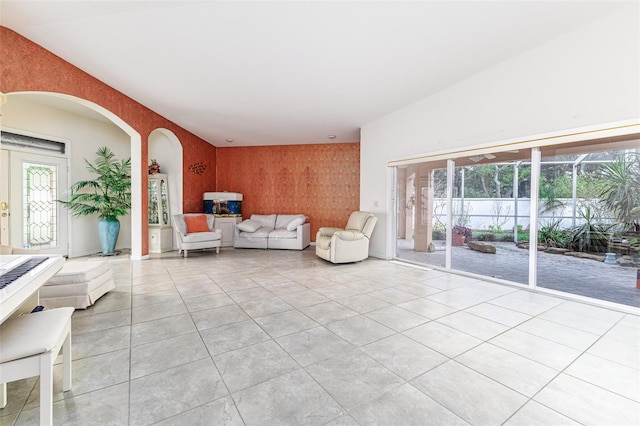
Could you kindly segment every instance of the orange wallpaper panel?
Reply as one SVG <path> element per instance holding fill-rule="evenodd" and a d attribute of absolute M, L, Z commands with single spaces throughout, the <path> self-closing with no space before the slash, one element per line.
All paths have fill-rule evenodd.
<path fill-rule="evenodd" d="M 216 153 L 216 191 L 238 192 L 243 194 L 242 214 L 245 219 L 252 214 L 294 214 L 301 213 L 308 216 L 311 226 L 311 240 L 315 241 L 315 234 L 320 227 L 345 227 L 350 212 L 359 209 L 360 195 L 360 143 L 342 143 L 336 144 L 291 145 L 253 147 L 217 148 Z"/>
<path fill-rule="evenodd" d="M 142 204 L 147 205 L 147 193 L 148 135 L 157 128 L 166 128 L 175 134 L 183 146 L 184 185 L 183 196 L 183 207 L 185 212 L 202 211 L 202 194 L 216 185 L 215 178 L 216 151 L 215 147 L 187 131 L 50 52 L 6 27 L 0 27 L 0 91 L 6 93 L 22 91 L 40 91 L 67 94 L 91 101 L 113 112 L 134 128 L 141 135 L 142 143 Z M 142 254 L 148 254 L 147 223 L 148 209 L 142 208 Z M 189 165 L 201 162 L 207 166 L 201 175 L 189 171 Z"/>

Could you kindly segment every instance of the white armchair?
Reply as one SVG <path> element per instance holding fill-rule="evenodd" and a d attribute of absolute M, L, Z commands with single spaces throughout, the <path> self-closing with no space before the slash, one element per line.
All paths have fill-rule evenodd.
<path fill-rule="evenodd" d="M 367 258 L 369 254 L 369 241 L 377 220 L 376 216 L 369 212 L 357 211 L 352 213 L 345 228 L 320 228 L 316 236 L 316 254 L 317 256 L 333 263 L 344 263 L 361 261 Z"/>
<path fill-rule="evenodd" d="M 218 229 L 214 229 L 214 215 L 198 213 L 193 214 L 179 214 L 173 215 L 173 221 L 179 253 L 183 252 L 186 259 L 189 250 L 216 248 L 216 253 L 219 253 L 219 248 L 221 245 L 222 231 Z M 200 222 L 200 227 L 192 224 L 199 219 L 202 220 L 197 216 L 204 216 L 206 219 L 206 225 Z"/>

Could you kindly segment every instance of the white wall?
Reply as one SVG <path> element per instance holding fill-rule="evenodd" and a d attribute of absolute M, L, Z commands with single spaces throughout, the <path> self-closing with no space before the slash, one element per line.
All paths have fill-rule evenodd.
<path fill-rule="evenodd" d="M 2 109 L 2 125 L 13 130 L 21 130 L 70 141 L 68 153 L 71 159 L 70 184 L 83 179 L 89 179 L 95 177 L 86 170 L 84 161 L 85 157 L 92 162 L 97 158 L 95 153 L 99 147 L 108 146 L 115 154 L 118 159 L 127 158 L 131 155 L 130 137 L 117 126 L 23 99 L 16 95 L 12 95 Z M 70 218 L 70 257 L 75 257 L 93 254 L 100 251 L 97 228 L 98 216 Z M 120 217 L 121 228 L 116 249 L 131 248 L 131 216 Z"/>
<path fill-rule="evenodd" d="M 361 132 L 361 177 L 360 208 L 375 213 L 381 221 L 372 238 L 371 255 L 390 259 L 389 241 L 391 236 L 388 218 L 393 216 L 392 190 L 393 184 L 387 165 L 390 160 L 473 146 L 490 146 L 509 139 L 640 118 L 640 36 L 638 3 L 609 15 L 474 76 L 432 96 L 419 101 L 363 126 Z"/>

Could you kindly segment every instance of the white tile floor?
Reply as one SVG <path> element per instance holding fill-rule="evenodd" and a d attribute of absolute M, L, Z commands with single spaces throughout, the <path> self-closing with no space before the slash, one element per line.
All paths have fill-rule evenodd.
<path fill-rule="evenodd" d="M 193 253 L 185 260 L 173 253 L 137 263 L 123 258 L 110 259 L 118 287 L 89 309 L 73 314 L 73 391 L 61 393 L 60 365 L 55 368 L 54 425 L 275 425 L 279 424 L 382 425 L 549 425 L 554 424 L 640 425 L 640 317 L 438 271 L 427 271 L 373 259 L 350 265 L 332 265 L 316 258 L 311 247 L 303 252 L 225 249 L 218 253 Z M 37 425 L 38 413 L 37 378 L 10 383 L 8 407 L 0 411 L 1 425 Z"/>

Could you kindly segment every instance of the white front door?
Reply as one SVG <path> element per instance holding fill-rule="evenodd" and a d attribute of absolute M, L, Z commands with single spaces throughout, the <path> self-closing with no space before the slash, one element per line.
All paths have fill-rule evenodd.
<path fill-rule="evenodd" d="M 55 199 L 62 199 L 67 189 L 67 159 L 63 157 L 38 154 L 30 152 L 2 149 L 2 183 L 0 187 L 0 202 L 5 202 L 5 205 L 0 204 L 0 208 L 7 207 L 0 211 L 2 222 L 1 243 L 16 247 L 28 247 L 40 250 L 45 253 L 68 255 L 68 213 Z"/>

